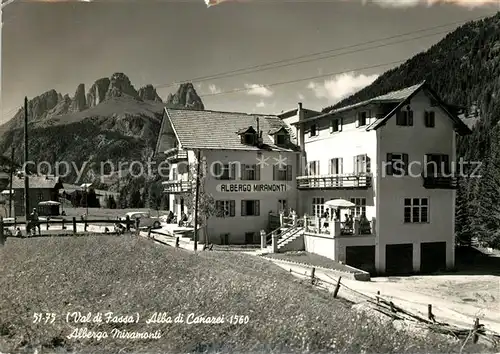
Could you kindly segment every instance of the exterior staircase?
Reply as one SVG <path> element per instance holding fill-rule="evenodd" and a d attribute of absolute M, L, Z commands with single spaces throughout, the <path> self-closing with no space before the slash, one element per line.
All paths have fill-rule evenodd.
<path fill-rule="evenodd" d="M 297 220 L 297 223 L 283 222 L 283 224 L 266 235 L 266 247 L 262 251 L 266 253 L 273 252 L 273 236 L 277 236 L 274 252 L 283 252 L 295 250 L 304 250 L 304 234 L 305 228 L 303 224 L 303 220 Z"/>
<path fill-rule="evenodd" d="M 303 244 L 303 239 L 305 227 L 299 227 L 295 226 L 288 229 L 284 234 L 280 235 L 281 236 L 278 240 L 278 246 L 277 244 L 278 251 L 283 250 L 281 251 L 285 251 L 290 247 L 286 247 L 289 245 L 291 246 L 293 242 L 297 240 L 302 237 L 302 242 Z"/>

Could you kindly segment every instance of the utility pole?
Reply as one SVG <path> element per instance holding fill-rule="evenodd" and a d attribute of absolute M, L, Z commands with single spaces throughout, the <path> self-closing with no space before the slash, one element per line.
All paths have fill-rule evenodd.
<path fill-rule="evenodd" d="M 197 155 L 197 163 L 196 184 L 195 200 L 194 221 L 194 248 L 195 252 L 197 250 L 198 236 L 198 213 L 199 195 L 200 179 L 201 155 L 201 150 L 198 150 Z"/>
<path fill-rule="evenodd" d="M 24 122 L 24 187 L 25 209 L 25 213 L 26 229 L 28 225 L 29 213 L 29 182 L 27 165 L 28 161 L 28 99 L 29 98 L 25 97 L 24 108 L 25 117 Z"/>
<path fill-rule="evenodd" d="M 12 191 L 13 183 L 14 163 L 14 146 L 12 146 L 11 157 L 10 177 L 10 181 L 9 198 L 9 218 L 13 217 L 12 216 Z"/>

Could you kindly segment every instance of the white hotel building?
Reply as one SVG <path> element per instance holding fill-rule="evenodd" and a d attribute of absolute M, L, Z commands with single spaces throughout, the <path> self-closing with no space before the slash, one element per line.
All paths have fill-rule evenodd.
<path fill-rule="evenodd" d="M 274 116 L 262 116 L 234 113 L 166 109 L 156 153 L 166 153 L 169 161 L 194 162 L 198 150 L 209 165 L 217 161 L 224 163 L 239 162 L 239 168 L 227 169 L 222 179 L 208 175 L 203 184 L 204 191 L 212 195 L 225 215 L 207 220 L 207 230 L 211 243 L 259 243 L 259 230 L 268 228 L 269 212 L 292 207 L 301 217 L 305 214 L 319 217 L 325 209 L 324 203 L 332 199 L 343 199 L 356 204 L 349 212 L 358 217 L 364 214 L 370 222 L 369 230 L 348 232 L 334 231 L 323 232 L 306 229 L 294 234 L 294 241 L 280 250 L 303 249 L 379 274 L 424 272 L 453 267 L 455 238 L 454 226 L 456 178 L 449 173 L 456 160 L 456 135 L 471 133 L 467 125 L 449 111 L 433 90 L 424 83 L 323 114 L 302 107 Z M 194 191 L 188 171 L 173 165 L 169 181 L 165 182 L 165 191 L 170 194 L 171 204 L 179 215 L 184 206 L 180 192 Z M 257 162 L 261 156 L 269 157 L 270 165 L 258 167 Z M 272 164 L 279 161 L 280 155 L 286 159 L 286 167 Z M 254 185 L 268 185 L 258 192 Z M 432 161 L 437 163 L 434 168 L 426 167 Z M 260 144 L 254 139 L 261 134 Z"/>
<path fill-rule="evenodd" d="M 295 176 L 297 172 L 298 148 L 290 140 L 289 128 L 276 116 L 252 115 L 243 113 L 173 109 L 166 108 L 156 151 L 164 154 L 171 167 L 169 180 L 164 182 L 164 191 L 170 195 L 170 208 L 178 217 L 183 212 L 193 214 L 193 210 L 187 210 L 187 198 L 194 198 L 196 186 L 192 177 L 194 169 L 187 167 L 197 163 L 198 151 L 203 162 L 204 177 L 201 184 L 202 192 L 212 196 L 220 213 L 206 220 L 206 230 L 210 243 L 260 243 L 260 230 L 268 228 L 269 212 L 277 213 L 280 209 L 297 208 L 297 193 Z"/>

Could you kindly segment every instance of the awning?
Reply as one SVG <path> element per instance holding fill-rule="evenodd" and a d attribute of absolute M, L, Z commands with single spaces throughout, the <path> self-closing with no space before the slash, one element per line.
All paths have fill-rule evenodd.
<path fill-rule="evenodd" d="M 349 201 L 342 199 L 334 199 L 332 200 L 326 201 L 324 205 L 327 207 L 334 208 L 351 208 L 355 207 L 355 204 Z"/>

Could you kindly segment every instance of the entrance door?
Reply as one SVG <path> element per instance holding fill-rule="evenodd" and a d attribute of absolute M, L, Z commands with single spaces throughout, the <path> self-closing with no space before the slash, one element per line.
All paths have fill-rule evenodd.
<path fill-rule="evenodd" d="M 180 202 L 181 213 L 184 212 L 184 199 L 182 198 L 181 197 Z"/>
<path fill-rule="evenodd" d="M 254 232 L 248 232 L 246 233 L 245 234 L 245 243 L 248 244 L 253 244 L 254 242 Z"/>

